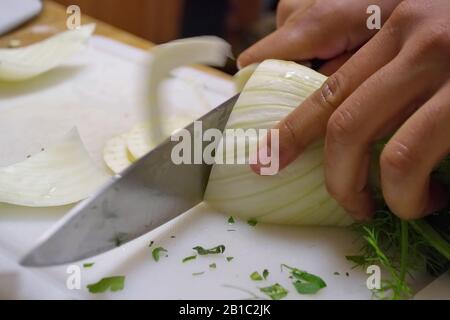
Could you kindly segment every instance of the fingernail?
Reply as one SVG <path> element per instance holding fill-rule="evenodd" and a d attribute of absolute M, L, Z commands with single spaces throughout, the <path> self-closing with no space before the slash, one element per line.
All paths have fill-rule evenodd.
<path fill-rule="evenodd" d="M 260 144 L 258 148 L 260 148 L 259 149 L 256 156 L 256 164 L 251 164 L 250 166 L 253 171 L 258 174 L 261 175 L 261 169 L 265 167 L 270 165 L 270 163 L 268 164 L 263 164 L 261 161 L 261 156 L 264 155 L 270 155 L 271 149 L 270 151 L 270 147 L 267 144 L 267 139 L 266 139 L 261 143 Z"/>
<path fill-rule="evenodd" d="M 323 85 L 322 92 L 321 90 L 323 96 L 325 100 L 327 100 L 333 96 L 333 93 L 330 87 L 326 82 L 324 86 Z"/>

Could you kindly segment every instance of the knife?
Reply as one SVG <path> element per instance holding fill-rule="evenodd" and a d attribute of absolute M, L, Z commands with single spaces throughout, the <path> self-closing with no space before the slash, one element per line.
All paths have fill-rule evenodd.
<path fill-rule="evenodd" d="M 172 148 L 179 143 L 168 138 L 165 142 L 150 152 L 121 174 L 115 177 L 98 192 L 75 207 L 38 241 L 37 245 L 20 262 L 22 266 L 39 267 L 53 266 L 71 263 L 95 256 L 113 249 L 151 231 L 178 216 L 202 202 L 212 166 L 205 164 L 185 164 L 175 165 L 171 159 Z M 201 122 L 204 130 L 211 128 L 219 129 L 223 132 L 239 95 L 237 95 L 197 120 Z M 194 122 L 185 128 L 194 138 Z M 203 149 L 210 143 L 203 142 Z"/>

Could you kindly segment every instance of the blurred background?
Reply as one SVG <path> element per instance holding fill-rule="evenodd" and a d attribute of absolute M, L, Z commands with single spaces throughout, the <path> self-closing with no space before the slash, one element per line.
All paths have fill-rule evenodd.
<path fill-rule="evenodd" d="M 74 4 L 79 5 L 82 13 L 89 15 L 132 33 L 155 43 L 161 43 L 180 38 L 204 35 L 216 35 L 222 37 L 232 44 L 236 56 L 243 50 L 262 37 L 275 29 L 275 14 L 278 0 L 126 0 L 55 0 L 66 6 Z"/>

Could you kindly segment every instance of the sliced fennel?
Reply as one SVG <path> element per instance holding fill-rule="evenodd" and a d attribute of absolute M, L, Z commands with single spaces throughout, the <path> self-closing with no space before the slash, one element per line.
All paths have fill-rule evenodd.
<path fill-rule="evenodd" d="M 127 134 L 124 134 L 113 138 L 108 141 L 103 151 L 103 157 L 106 164 L 114 173 L 118 174 L 130 166 L 133 162 L 133 160 L 129 153 L 127 146 Z"/>
<path fill-rule="evenodd" d="M 235 74 L 234 78 L 234 82 L 236 89 L 237 92 L 241 92 L 244 88 L 246 84 L 253 74 L 257 68 L 259 64 L 252 64 L 242 69 L 237 73 Z"/>
<path fill-rule="evenodd" d="M 108 176 L 95 166 L 84 147 L 77 131 L 73 130 L 63 140 L 60 144 L 49 148 L 19 163 L 6 167 L 0 168 L 0 202 L 33 207 L 46 207 L 67 205 L 85 199 L 107 181 Z"/>
<path fill-rule="evenodd" d="M 35 77 L 52 69 L 59 65 L 65 60 L 81 49 L 95 30 L 95 24 L 90 24 L 81 27 L 78 29 L 66 31 L 51 37 L 38 43 L 22 48 L 4 49 L 0 49 L 0 81 L 17 81 L 26 80 Z"/>
<path fill-rule="evenodd" d="M 152 56 L 151 69 L 149 81 L 150 98 L 150 135 L 157 141 L 162 141 L 164 136 L 164 131 L 161 126 L 161 116 L 159 107 L 158 94 L 159 86 L 165 78 L 169 77 L 172 70 L 182 66 L 194 64 L 204 64 L 214 66 L 223 66 L 226 62 L 227 58 L 231 56 L 231 46 L 221 38 L 210 36 L 199 37 L 177 40 L 155 47 L 152 51 Z"/>
<path fill-rule="evenodd" d="M 214 164 L 204 199 L 213 207 L 226 214 L 246 220 L 255 219 L 259 222 L 282 224 L 339 226 L 346 226 L 354 221 L 329 195 L 324 184 L 323 155 L 323 143 L 321 142 L 310 147 L 299 159 L 275 176 L 259 176 L 252 172 L 248 164 Z M 269 128 L 281 120 L 322 85 L 326 77 L 306 67 L 291 62 L 268 60 L 259 65 L 254 71 L 250 70 L 246 77 L 241 75 L 241 83 L 246 83 L 230 118 L 227 128 L 252 128 L 256 129 Z M 241 140 L 237 142 L 243 144 L 248 142 Z M 224 152 L 231 151 L 224 147 Z M 252 75 L 247 82 L 248 74 Z"/>
<path fill-rule="evenodd" d="M 142 123 L 133 127 L 130 132 L 126 136 L 126 145 L 130 154 L 134 160 L 141 158 L 155 147 L 157 146 L 157 142 L 151 137 L 150 128 L 150 123 Z"/>
<path fill-rule="evenodd" d="M 158 124 L 161 128 L 163 134 L 159 139 L 153 136 L 152 124 L 149 122 L 139 124 L 133 127 L 131 131 L 126 136 L 127 145 L 129 153 L 131 154 L 134 160 L 141 158 L 178 130 L 183 128 L 193 121 L 193 119 L 182 117 L 171 117 L 173 118 L 163 120 Z"/>

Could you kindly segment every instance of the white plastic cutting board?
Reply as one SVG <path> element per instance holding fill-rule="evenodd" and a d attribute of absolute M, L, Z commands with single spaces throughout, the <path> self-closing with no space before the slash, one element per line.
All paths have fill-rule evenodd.
<path fill-rule="evenodd" d="M 248 299 L 255 295 L 262 297 L 258 288 L 278 282 L 290 291 L 288 299 L 367 299 L 372 296 L 365 284 L 367 276 L 362 270 L 352 270 L 344 255 L 357 253 L 354 235 L 344 229 L 306 228 L 260 225 L 252 228 L 242 221 L 230 226 L 226 217 L 202 205 L 157 230 L 117 249 L 88 261 L 96 264 L 90 269 L 81 269 L 81 290 L 69 290 L 66 286 L 67 266 L 42 269 L 25 269 L 16 264 L 19 259 L 53 223 L 63 216 L 71 207 L 33 209 L 0 204 L 0 298 L 78 299 Z M 65 65 L 37 79 L 21 84 L 0 84 L 0 167 L 21 160 L 53 142 L 76 125 L 92 157 L 102 166 L 101 152 L 107 138 L 126 131 L 142 120 L 141 108 L 146 106 L 145 76 L 147 72 L 147 53 L 101 37 L 94 37 L 86 51 Z M 165 84 L 163 92 L 167 115 L 180 114 L 194 119 L 233 95 L 233 86 L 229 81 L 188 68 L 176 71 L 176 77 Z M 322 276 L 329 286 L 315 296 L 301 296 L 295 293 L 287 274 L 280 271 L 282 262 Z M 86 285 L 113 275 L 126 275 L 125 289 L 121 292 L 92 295 L 85 289 Z M 227 247 L 224 256 L 201 258 L 185 264 L 180 261 L 193 253 L 192 246 L 212 247 L 223 243 Z M 169 250 L 169 256 L 156 263 L 151 258 L 150 241 Z M 251 272 L 267 269 L 271 272 L 267 281 L 255 282 L 248 279 Z M 430 281 L 425 277 L 418 277 L 416 287 L 423 288 Z M 209 269 L 210 263 L 216 263 L 217 269 Z M 226 261 L 225 256 L 235 257 L 230 263 Z M 192 276 L 196 272 L 206 272 L 202 275 Z"/>

